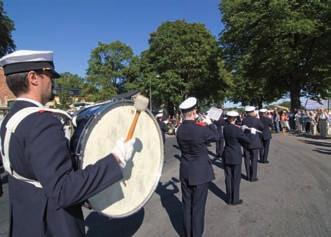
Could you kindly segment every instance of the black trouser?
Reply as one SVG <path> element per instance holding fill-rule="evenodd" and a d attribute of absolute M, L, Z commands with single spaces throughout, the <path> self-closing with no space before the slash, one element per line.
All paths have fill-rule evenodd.
<path fill-rule="evenodd" d="M 220 137 L 219 140 L 216 141 L 216 156 L 220 157 L 222 155 L 224 148 L 224 137 Z"/>
<path fill-rule="evenodd" d="M 182 201 L 184 216 L 184 227 L 185 237 L 201 237 L 204 229 L 205 206 L 207 198 L 208 190 L 208 183 L 197 185 L 189 185 L 186 180 L 182 180 L 181 184 L 182 194 Z"/>
<path fill-rule="evenodd" d="M 241 164 L 231 165 L 226 165 L 225 163 L 224 167 L 225 179 L 226 190 L 227 202 L 233 204 L 238 203 L 239 201 L 240 182 L 241 180 Z"/>
<path fill-rule="evenodd" d="M 247 179 L 251 181 L 257 179 L 257 163 L 259 151 L 259 149 L 245 149 L 244 151 L 245 167 L 246 171 Z"/>
<path fill-rule="evenodd" d="M 262 144 L 263 146 L 260 150 L 260 161 L 263 163 L 267 162 L 268 154 L 269 153 L 270 139 L 266 140 L 262 140 Z"/>

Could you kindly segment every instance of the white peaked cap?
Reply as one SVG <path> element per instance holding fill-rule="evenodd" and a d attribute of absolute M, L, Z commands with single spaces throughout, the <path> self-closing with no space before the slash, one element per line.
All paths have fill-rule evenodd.
<path fill-rule="evenodd" d="M 225 114 L 229 117 L 235 117 L 239 116 L 239 113 L 236 111 L 230 111 Z"/>
<path fill-rule="evenodd" d="M 55 71 L 53 60 L 53 51 L 41 51 L 23 50 L 19 50 L 14 52 L 4 56 L 4 57 L 0 58 L 0 66 L 2 66 L 4 70 L 5 75 L 9 75 L 11 74 L 31 71 L 36 70 L 47 70 L 52 72 L 55 77 L 61 76 Z"/>
<path fill-rule="evenodd" d="M 192 109 L 196 106 L 197 102 L 197 99 L 194 97 L 189 97 L 180 104 L 179 107 L 182 110 L 188 110 Z"/>
<path fill-rule="evenodd" d="M 253 106 L 246 106 L 245 108 L 245 112 L 251 112 L 255 111 L 255 107 Z"/>

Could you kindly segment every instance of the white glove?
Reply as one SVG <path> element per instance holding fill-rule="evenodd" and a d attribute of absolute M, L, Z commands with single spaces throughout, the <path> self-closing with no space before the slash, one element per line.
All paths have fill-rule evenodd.
<path fill-rule="evenodd" d="M 203 121 L 205 123 L 208 125 L 212 124 L 212 122 L 210 118 L 209 117 L 205 117 Z"/>
<path fill-rule="evenodd" d="M 122 138 L 118 140 L 114 148 L 111 153 L 120 161 L 119 165 L 123 168 L 125 168 L 126 164 L 132 157 L 134 149 L 135 138 L 130 139 L 129 141 L 125 143 L 123 138 Z"/>
<path fill-rule="evenodd" d="M 245 125 L 242 125 L 241 128 L 243 132 L 247 129 L 249 128 Z"/>
<path fill-rule="evenodd" d="M 255 128 L 251 128 L 251 134 L 256 134 L 256 129 Z"/>

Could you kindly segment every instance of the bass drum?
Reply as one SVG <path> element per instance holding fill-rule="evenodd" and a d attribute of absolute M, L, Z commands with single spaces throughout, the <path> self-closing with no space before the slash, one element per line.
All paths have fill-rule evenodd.
<path fill-rule="evenodd" d="M 140 210 L 150 198 L 158 185 L 162 170 L 164 157 L 162 135 L 157 122 L 149 111 L 141 112 L 133 137 L 137 138 L 134 147 L 133 159 L 129 161 L 123 171 L 123 180 L 116 183 L 107 188 L 103 191 L 89 199 L 89 201 L 93 209 L 112 218 L 119 218 L 128 216 Z M 120 138 L 125 138 L 136 111 L 132 101 L 117 101 L 90 107 L 79 113 L 76 119 L 77 127 L 71 141 L 71 148 L 78 159 L 79 166 L 83 169 L 87 166 L 93 164 L 100 159 L 108 155 Z"/>

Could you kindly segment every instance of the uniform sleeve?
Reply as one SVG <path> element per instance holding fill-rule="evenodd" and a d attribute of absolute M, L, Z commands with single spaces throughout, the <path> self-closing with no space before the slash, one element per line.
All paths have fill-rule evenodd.
<path fill-rule="evenodd" d="M 219 140 L 219 136 L 217 128 L 215 124 L 211 124 L 209 125 L 201 128 L 205 129 L 204 130 L 204 138 L 206 142 L 213 142 Z"/>
<path fill-rule="evenodd" d="M 245 146 L 251 143 L 249 142 L 251 141 L 241 130 L 241 129 L 236 130 L 238 131 L 237 134 L 237 138 L 239 142 L 242 146 Z"/>
<path fill-rule="evenodd" d="M 28 151 L 29 157 L 33 171 L 36 177 L 42 185 L 46 195 L 50 198 L 54 199 L 57 203 L 59 208 L 67 207 L 81 202 L 89 198 L 99 192 L 103 190 L 110 185 L 122 179 L 122 172 L 116 160 L 110 155 L 100 160 L 93 165 L 89 165 L 83 170 L 74 171 L 73 168 L 67 140 L 64 136 L 61 122 L 50 114 L 39 115 L 34 124 L 35 126 L 31 128 L 31 132 L 29 138 Z"/>

